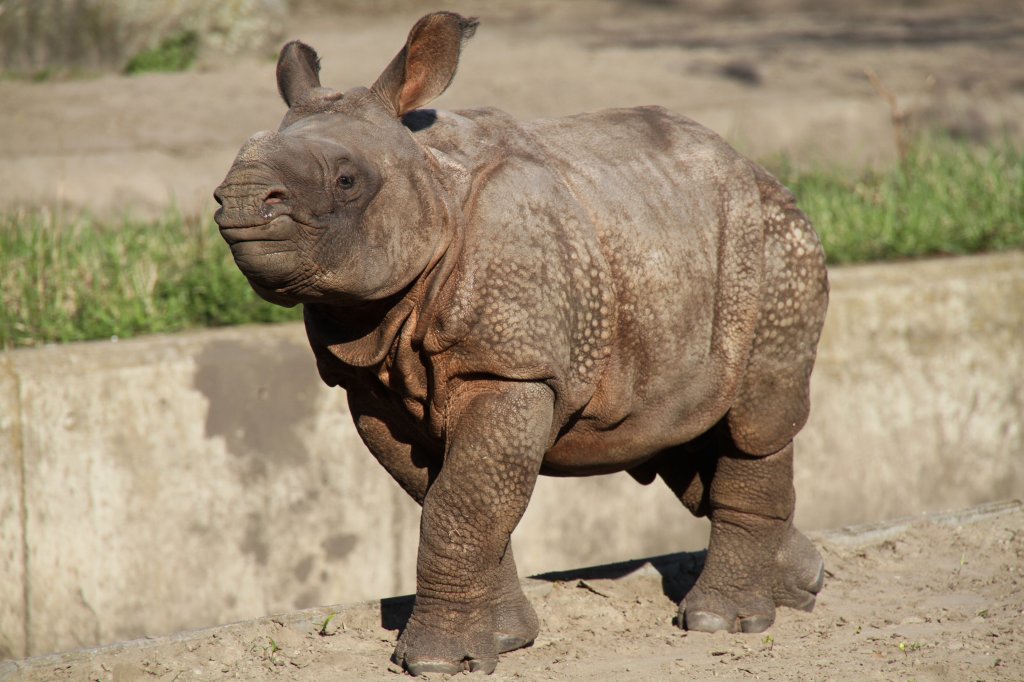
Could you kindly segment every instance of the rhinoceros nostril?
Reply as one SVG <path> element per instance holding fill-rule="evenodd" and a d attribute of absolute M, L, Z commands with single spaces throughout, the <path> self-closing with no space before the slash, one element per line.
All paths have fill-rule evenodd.
<path fill-rule="evenodd" d="M 278 204 L 284 202 L 287 197 L 285 192 L 278 189 L 274 189 L 267 194 L 263 201 L 264 204 L 271 205 Z"/>

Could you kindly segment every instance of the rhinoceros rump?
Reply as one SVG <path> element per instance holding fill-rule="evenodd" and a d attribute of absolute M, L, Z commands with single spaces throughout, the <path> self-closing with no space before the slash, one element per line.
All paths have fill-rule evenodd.
<path fill-rule="evenodd" d="M 288 110 L 278 131 L 257 133 L 245 144 L 217 193 L 217 222 L 237 264 L 260 296 L 282 305 L 300 305 L 322 380 L 345 388 L 358 431 L 373 455 L 422 507 L 415 608 L 393 656 L 412 673 L 494 669 L 499 654 L 533 642 L 539 622 L 519 586 L 509 538 L 528 502 L 538 474 L 573 476 L 626 471 L 645 484 L 660 476 L 694 514 L 710 516 L 712 531 L 706 566 L 680 607 L 680 624 L 691 630 L 759 632 L 772 624 L 777 604 L 810 610 L 824 578 L 821 556 L 793 525 L 792 440 L 807 419 L 809 378 L 827 303 L 827 280 L 820 240 L 786 188 L 703 126 L 658 107 L 622 109 L 524 123 L 489 108 L 450 112 L 420 109 L 446 89 L 477 21 L 441 11 L 417 21 L 404 47 L 374 84 L 342 93 L 320 86 L 318 56 L 309 46 L 293 41 L 282 49 L 276 77 Z"/>

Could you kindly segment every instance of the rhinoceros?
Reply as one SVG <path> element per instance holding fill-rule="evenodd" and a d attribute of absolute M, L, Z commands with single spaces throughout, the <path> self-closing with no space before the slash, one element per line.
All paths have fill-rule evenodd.
<path fill-rule="evenodd" d="M 690 630 L 759 632 L 773 624 L 777 605 L 810 610 L 823 583 L 823 561 L 811 542 L 794 527 L 793 439 L 809 415 L 809 381 L 829 294 L 821 242 L 787 188 L 704 126 L 657 106 L 638 107 L 523 122 L 491 107 L 447 112 L 422 107 L 446 90 L 477 20 L 439 11 L 417 21 L 403 47 L 372 86 L 340 92 L 320 86 L 318 54 L 300 41 L 285 44 L 277 65 L 277 84 L 288 109 L 278 130 L 256 133 L 245 143 L 216 194 L 216 221 L 239 269 L 262 298 L 284 306 L 302 305 L 308 337 L 322 381 L 345 389 L 356 428 L 372 455 L 422 508 L 414 608 L 392 658 L 411 673 L 494 670 L 499 654 L 531 644 L 538 633 L 538 618 L 521 590 L 510 541 L 539 475 L 582 476 L 625 471 L 644 484 L 660 477 L 692 513 L 711 518 L 706 566 L 679 606 L 678 624 Z"/>

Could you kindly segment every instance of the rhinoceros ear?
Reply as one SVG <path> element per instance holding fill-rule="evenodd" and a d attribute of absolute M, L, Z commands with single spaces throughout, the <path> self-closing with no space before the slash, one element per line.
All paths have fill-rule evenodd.
<path fill-rule="evenodd" d="M 290 107 L 313 89 L 320 87 L 319 74 L 320 67 L 319 58 L 314 49 L 296 39 L 288 43 L 282 48 L 277 65 L 276 73 L 279 91 L 286 104 Z"/>
<path fill-rule="evenodd" d="M 475 32 L 479 22 L 476 18 L 466 18 L 451 12 L 435 12 L 420 19 L 411 30 L 405 46 L 391 62 L 371 88 L 399 116 L 432 100 L 445 91 L 455 75 L 462 46 Z"/>

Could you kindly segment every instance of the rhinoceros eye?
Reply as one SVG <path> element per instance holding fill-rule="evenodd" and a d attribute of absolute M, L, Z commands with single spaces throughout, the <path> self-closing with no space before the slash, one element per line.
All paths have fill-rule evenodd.
<path fill-rule="evenodd" d="M 355 182 L 355 178 L 350 175 L 341 175 L 337 181 L 338 186 L 342 189 L 346 190 L 350 189 L 354 186 Z"/>

